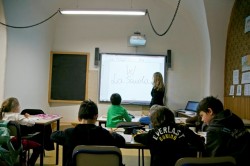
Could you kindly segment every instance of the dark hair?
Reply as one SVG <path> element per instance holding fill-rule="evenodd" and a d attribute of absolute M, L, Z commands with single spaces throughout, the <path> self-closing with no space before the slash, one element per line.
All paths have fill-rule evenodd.
<path fill-rule="evenodd" d="M 208 96 L 208 97 L 203 98 L 199 103 L 197 110 L 198 114 L 201 111 L 208 112 L 208 108 L 212 109 L 214 114 L 220 113 L 219 112 L 224 110 L 224 108 L 222 102 L 218 99 L 212 96 Z"/>
<path fill-rule="evenodd" d="M 90 100 L 86 100 L 82 102 L 79 109 L 78 116 L 79 119 L 94 119 L 94 115 L 95 117 L 98 113 L 98 108 L 96 104 L 92 101 Z"/>
<path fill-rule="evenodd" d="M 120 105 L 121 103 L 122 98 L 121 98 L 120 94 L 117 93 L 113 93 L 110 98 L 110 100 L 113 106 L 114 105 Z"/>
<path fill-rule="evenodd" d="M 159 106 L 155 107 L 155 110 L 151 112 L 150 117 L 152 124 L 153 127 L 156 128 L 157 128 L 163 125 L 175 123 L 175 118 L 173 112 L 165 106 Z"/>

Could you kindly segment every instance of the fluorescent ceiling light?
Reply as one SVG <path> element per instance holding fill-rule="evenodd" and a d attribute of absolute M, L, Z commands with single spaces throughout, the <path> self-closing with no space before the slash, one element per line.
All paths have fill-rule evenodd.
<path fill-rule="evenodd" d="M 146 14 L 146 10 L 60 10 L 61 14 L 78 15 L 126 15 L 141 16 Z"/>

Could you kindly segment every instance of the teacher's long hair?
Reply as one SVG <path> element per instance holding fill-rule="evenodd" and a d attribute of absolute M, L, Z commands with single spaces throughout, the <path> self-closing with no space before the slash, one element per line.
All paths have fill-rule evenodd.
<path fill-rule="evenodd" d="M 160 72 L 155 72 L 153 75 L 153 83 L 154 89 L 158 90 L 156 91 L 161 91 L 162 89 L 162 92 L 165 88 L 162 75 Z"/>

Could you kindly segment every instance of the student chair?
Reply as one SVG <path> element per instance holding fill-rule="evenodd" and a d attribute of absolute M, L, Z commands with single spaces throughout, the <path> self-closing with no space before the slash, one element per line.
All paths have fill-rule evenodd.
<path fill-rule="evenodd" d="M 11 141 L 12 143 L 14 148 L 17 149 L 18 147 L 22 147 L 18 149 L 20 153 L 18 154 L 20 155 L 19 162 L 20 164 L 18 165 L 24 164 L 24 165 L 28 164 L 29 158 L 30 160 L 29 151 L 32 149 L 41 146 L 41 145 L 35 142 L 30 141 L 29 139 L 31 139 L 35 134 L 32 135 L 22 136 L 20 128 L 20 124 L 14 121 L 9 121 L 8 127 L 10 132 L 11 138 L 12 136 Z M 28 152 L 28 157 L 27 155 Z"/>
<path fill-rule="evenodd" d="M 122 161 L 122 156 L 121 152 L 119 148 L 115 146 L 105 146 L 87 145 L 79 145 L 75 147 L 73 151 L 73 161 L 75 165 L 76 166 L 83 166 L 81 165 L 88 166 L 101 166 L 105 165 L 110 166 L 123 166 Z"/>
<path fill-rule="evenodd" d="M 22 146 L 21 139 L 20 128 L 18 123 L 14 121 L 5 121 L 1 120 L 0 123 L 0 127 L 2 128 L 7 127 L 8 129 L 8 135 L 6 132 L 5 134 L 1 133 L 2 135 L 0 141 L 0 165 L 7 166 L 12 166 L 16 164 L 20 164 L 21 163 L 22 153 Z M 12 137 L 14 136 L 16 137 L 16 141 L 14 142 L 11 141 L 11 137 Z M 3 131 L 2 129 L 1 132 Z M 17 159 L 19 158 L 20 160 Z"/>
<path fill-rule="evenodd" d="M 45 112 L 40 109 L 25 109 L 24 110 L 23 109 L 21 113 L 23 116 L 26 112 L 27 113 L 31 115 L 44 114 L 44 113 Z"/>
<path fill-rule="evenodd" d="M 180 158 L 175 164 L 175 166 L 236 166 L 236 160 L 231 156 L 223 156 L 219 157 L 200 157 L 202 158 L 188 157 Z"/>

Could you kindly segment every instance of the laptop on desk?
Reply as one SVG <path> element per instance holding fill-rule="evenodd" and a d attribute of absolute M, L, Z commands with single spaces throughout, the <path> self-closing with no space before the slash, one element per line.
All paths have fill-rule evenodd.
<path fill-rule="evenodd" d="M 185 109 L 181 109 L 177 110 L 177 113 L 181 113 L 191 116 L 195 116 L 196 114 L 199 103 L 200 102 L 194 101 L 188 101 L 186 106 Z"/>

